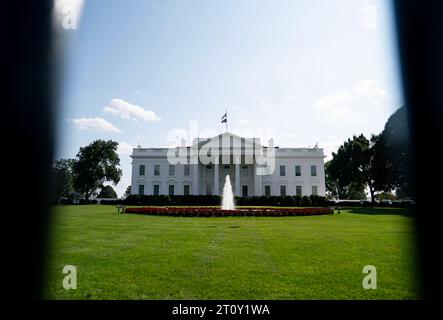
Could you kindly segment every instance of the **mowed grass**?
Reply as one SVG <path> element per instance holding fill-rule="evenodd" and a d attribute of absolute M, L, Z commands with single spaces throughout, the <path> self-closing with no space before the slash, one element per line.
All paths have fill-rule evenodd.
<path fill-rule="evenodd" d="M 97 205 L 82 206 L 59 206 L 54 208 L 52 233 L 50 239 L 51 254 L 48 259 L 45 296 L 49 299 L 332 299 L 420 299 L 419 277 L 416 273 L 416 255 L 413 220 L 406 209 L 368 209 L 360 208 L 344 210 L 339 215 L 298 217 L 233 217 L 205 218 L 165 217 L 128 214 L 117 214 L 115 206 Z M 374 265 L 377 269 L 377 290 L 365 290 L 362 286 L 363 275 L 362 270 L 365 265 Z M 62 281 L 65 276 L 62 272 L 64 265 L 73 265 L 77 267 L 77 290 L 63 290 Z"/>

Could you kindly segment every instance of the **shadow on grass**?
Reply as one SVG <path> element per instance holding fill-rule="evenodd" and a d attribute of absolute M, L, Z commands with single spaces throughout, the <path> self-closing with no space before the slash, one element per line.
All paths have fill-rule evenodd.
<path fill-rule="evenodd" d="M 414 209 L 408 208 L 396 208 L 374 207 L 367 207 L 363 208 L 359 207 L 341 207 L 341 211 L 346 211 L 349 213 L 355 214 L 378 215 L 400 215 L 410 217 L 414 216 Z"/>

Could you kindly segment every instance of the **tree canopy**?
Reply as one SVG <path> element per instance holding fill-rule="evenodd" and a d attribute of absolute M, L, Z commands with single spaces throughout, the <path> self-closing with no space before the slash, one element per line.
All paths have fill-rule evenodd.
<path fill-rule="evenodd" d="M 369 189 L 372 201 L 374 201 L 375 186 L 373 170 L 374 164 L 374 146 L 379 136 L 372 135 L 370 141 L 362 134 L 346 141 L 339 148 L 337 153 L 332 152 L 332 159 L 325 165 L 326 177 L 326 184 L 329 194 L 333 197 L 341 199 L 350 199 L 365 195 L 364 189 L 366 185 Z"/>
<path fill-rule="evenodd" d="M 328 195 L 335 198 L 344 199 L 351 199 L 357 196 L 361 196 L 365 188 L 369 189 L 372 202 L 374 202 L 377 193 L 382 191 L 388 193 L 396 189 L 397 196 L 404 197 L 411 194 L 410 167 L 410 159 L 409 136 L 406 110 L 403 106 L 395 112 L 388 120 L 381 134 L 372 136 L 368 139 L 362 134 L 344 142 L 337 151 L 332 153 L 332 159 L 325 164 L 326 184 Z"/>
<path fill-rule="evenodd" d="M 73 165 L 74 183 L 74 188 L 78 191 L 84 193 L 86 201 L 92 196 L 96 194 L 98 189 L 103 187 L 104 182 L 112 182 L 115 186 L 120 180 L 122 175 L 122 171 L 119 167 L 120 163 L 119 157 L 116 151 L 118 146 L 118 143 L 111 140 L 106 141 L 102 140 L 97 140 L 85 147 L 81 147 L 77 155 L 77 159 Z"/>
<path fill-rule="evenodd" d="M 376 162 L 377 181 L 380 187 L 387 191 L 396 190 L 397 195 L 404 197 L 408 197 L 412 196 L 412 183 L 410 177 L 411 164 L 410 161 L 411 154 L 409 144 L 409 129 L 406 108 L 403 106 L 396 111 L 388 120 L 380 136 L 379 141 L 376 146 L 377 150 L 376 154 L 378 158 Z"/>
<path fill-rule="evenodd" d="M 58 203 L 59 199 L 64 197 L 67 198 L 71 195 L 69 194 L 74 191 L 73 184 L 73 175 L 72 171 L 75 160 L 73 159 L 62 159 L 54 161 L 51 171 L 52 187 L 52 203 Z"/>
<path fill-rule="evenodd" d="M 113 188 L 109 185 L 105 186 L 103 186 L 100 192 L 97 197 L 98 198 L 117 198 L 117 194 Z"/>

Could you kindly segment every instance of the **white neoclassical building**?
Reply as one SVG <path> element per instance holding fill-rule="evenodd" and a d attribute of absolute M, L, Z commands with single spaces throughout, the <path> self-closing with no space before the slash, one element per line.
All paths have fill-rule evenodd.
<path fill-rule="evenodd" d="M 186 146 L 183 140 L 180 147 L 172 148 L 146 148 L 138 147 L 133 149 L 132 157 L 132 177 L 131 194 L 160 195 L 221 195 L 228 173 L 236 196 L 247 196 L 316 195 L 325 196 L 324 150 L 318 147 L 310 148 L 281 148 L 273 145 L 272 139 L 268 142 L 268 146 L 263 146 L 258 138 L 243 138 L 227 132 L 210 139 L 194 139 L 192 145 Z"/>

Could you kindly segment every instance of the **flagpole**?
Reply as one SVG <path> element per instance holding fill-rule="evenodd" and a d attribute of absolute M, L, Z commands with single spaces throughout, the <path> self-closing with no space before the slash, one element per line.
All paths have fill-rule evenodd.
<path fill-rule="evenodd" d="M 226 128 L 226 133 L 228 131 L 228 127 L 227 118 L 227 108 L 226 111 L 226 120 L 225 124 Z"/>

